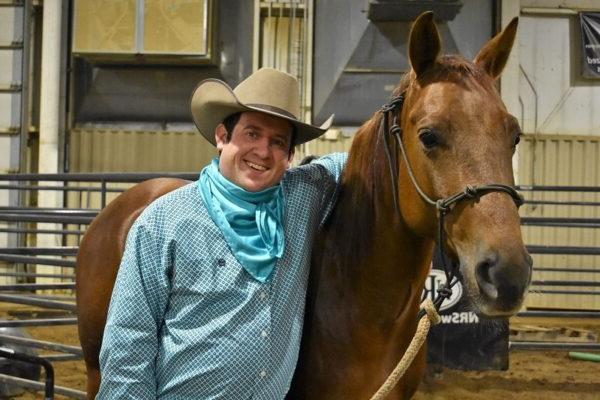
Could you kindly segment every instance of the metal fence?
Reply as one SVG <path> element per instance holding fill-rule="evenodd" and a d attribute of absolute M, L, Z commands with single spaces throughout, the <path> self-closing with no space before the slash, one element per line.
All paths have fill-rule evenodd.
<path fill-rule="evenodd" d="M 63 312 L 59 317 L 0 320 L 0 327 L 54 326 L 76 324 L 74 292 L 74 271 L 77 246 L 87 226 L 110 199 L 137 182 L 158 177 L 169 177 L 195 180 L 198 173 L 159 174 L 119 173 L 108 174 L 78 173 L 74 174 L 16 174 L 0 175 L 0 190 L 15 191 L 21 194 L 22 205 L 0 207 L 0 234 L 11 235 L 16 246 L 0 246 L 0 279 L 4 278 L 7 283 L 0 285 L 0 302 L 40 307 Z M 537 295 L 577 295 L 600 296 L 600 269 L 595 265 L 591 267 L 535 265 L 532 287 Z M 540 206 L 544 205 L 593 208 L 600 211 L 600 201 L 569 200 L 561 201 L 544 199 L 538 194 L 552 192 L 575 193 L 600 193 L 599 187 L 529 186 L 519 188 L 526 198 L 525 205 Z M 33 348 L 53 352 L 42 357 L 53 362 L 78 359 L 83 355 L 79 347 L 1 334 L 0 343 L 24 345 Z M 525 215 L 521 220 L 524 227 L 548 227 L 566 229 L 599 229 L 600 217 L 545 217 Z M 526 246 L 532 255 L 579 255 L 593 257 L 600 256 L 600 247 L 546 245 L 537 243 Z M 537 310 L 529 309 L 517 315 L 528 317 L 580 318 L 600 318 L 600 310 Z M 599 350 L 600 343 L 512 342 L 510 348 L 545 349 L 549 348 Z M 63 208 L 39 208 L 35 206 L 35 194 L 41 191 L 58 191 L 63 194 Z M 44 234 L 60 237 L 61 247 L 36 247 L 36 236 Z M 44 384 L 38 382 L 24 383 L 19 379 L 1 375 L 0 381 L 18 383 L 37 390 L 43 390 Z M 57 386 L 55 392 L 74 398 L 85 398 L 83 392 Z M 535 274 L 563 272 L 565 279 L 538 279 Z M 39 272 L 37 266 L 53 267 L 52 272 Z M 47 223 L 53 224 L 51 228 L 38 226 Z"/>

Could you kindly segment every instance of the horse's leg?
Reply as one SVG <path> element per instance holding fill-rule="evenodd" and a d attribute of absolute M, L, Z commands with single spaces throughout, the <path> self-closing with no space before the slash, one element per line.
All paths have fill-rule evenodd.
<path fill-rule="evenodd" d="M 87 380 L 87 384 L 86 388 L 87 392 L 87 400 L 94 400 L 96 395 L 98 392 L 100 384 L 100 371 L 98 366 L 94 367 L 86 363 Z"/>

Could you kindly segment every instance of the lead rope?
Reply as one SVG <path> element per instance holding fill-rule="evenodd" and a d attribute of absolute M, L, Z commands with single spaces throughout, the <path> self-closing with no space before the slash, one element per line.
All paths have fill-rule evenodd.
<path fill-rule="evenodd" d="M 420 318 L 417 328 L 412 340 L 409 345 L 400 361 L 384 383 L 372 397 L 370 400 L 382 400 L 388 396 L 414 360 L 426 339 L 431 326 L 439 323 L 441 319 L 432 300 L 428 298 L 421 305 L 421 310 L 425 310 L 426 317 Z"/>

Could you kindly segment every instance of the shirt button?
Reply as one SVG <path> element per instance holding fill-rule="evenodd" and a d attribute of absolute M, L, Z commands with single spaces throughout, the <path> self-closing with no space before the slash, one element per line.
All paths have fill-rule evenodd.
<path fill-rule="evenodd" d="M 268 335 L 266 331 L 264 329 L 261 333 L 261 337 L 266 338 Z"/>
<path fill-rule="evenodd" d="M 261 291 L 259 296 L 261 300 L 264 300 L 267 296 L 265 292 L 263 291 L 262 293 Z"/>
<path fill-rule="evenodd" d="M 263 378 L 265 378 L 267 374 L 268 373 L 264 370 L 263 369 L 260 373 L 260 377 Z"/>
<path fill-rule="evenodd" d="M 225 259 L 221 258 L 220 258 L 217 260 L 218 266 L 222 267 L 226 265 Z"/>

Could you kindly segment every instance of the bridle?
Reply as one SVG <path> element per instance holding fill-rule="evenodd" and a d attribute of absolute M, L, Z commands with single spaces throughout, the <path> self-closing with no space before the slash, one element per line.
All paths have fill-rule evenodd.
<path fill-rule="evenodd" d="M 445 198 L 433 200 L 424 192 L 417 182 L 407 156 L 402 140 L 402 129 L 398 123 L 398 117 L 402 110 L 405 96 L 405 92 L 395 97 L 381 108 L 382 117 L 378 133 L 384 138 L 386 155 L 388 162 L 392 187 L 394 206 L 399 217 L 400 212 L 397 189 L 398 166 L 397 159 L 397 147 L 399 147 L 409 175 L 413 185 L 420 196 L 425 202 L 436 208 L 438 215 L 438 229 L 437 236 L 438 252 L 446 277 L 446 283 L 437 290 L 437 295 L 433 302 L 438 312 L 444 300 L 450 297 L 452 293 L 452 287 L 458 282 L 457 269 L 455 265 L 449 265 L 444 247 L 444 217 L 453 210 L 456 204 L 464 200 L 470 201 L 492 192 L 504 192 L 511 196 L 517 207 L 523 205 L 523 198 L 514 187 L 502 184 L 490 184 L 475 186 L 467 186 L 463 191 Z M 393 158 L 390 148 L 388 135 L 393 135 L 398 145 L 394 150 Z M 425 311 L 421 309 L 418 316 L 419 320 L 426 312 Z M 389 120 L 392 116 L 392 124 L 389 128 Z"/>

